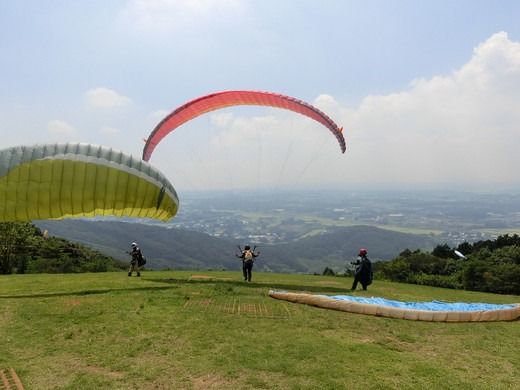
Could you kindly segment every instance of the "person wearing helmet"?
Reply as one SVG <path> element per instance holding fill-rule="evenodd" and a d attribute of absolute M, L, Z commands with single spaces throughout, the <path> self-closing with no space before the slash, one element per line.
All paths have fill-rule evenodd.
<path fill-rule="evenodd" d="M 358 282 L 362 284 L 363 290 L 367 290 L 367 286 L 371 284 L 373 278 L 372 267 L 371 262 L 367 256 L 367 251 L 364 247 L 359 250 L 358 258 L 356 262 L 352 263 L 356 265 L 356 269 L 352 289 L 352 290 L 356 290 Z"/>
<path fill-rule="evenodd" d="M 130 277 L 132 276 L 132 272 L 136 272 L 138 277 L 140 277 L 140 263 L 142 263 L 142 259 L 143 257 L 141 251 L 138 246 L 136 242 L 131 243 L 131 252 L 128 253 L 131 255 L 130 268 L 128 274 L 129 278 Z"/>
<path fill-rule="evenodd" d="M 242 259 L 243 271 L 244 281 L 251 281 L 252 271 L 254 259 L 260 255 L 260 252 L 255 253 L 256 246 L 251 250 L 250 246 L 246 244 L 243 251 L 239 248 L 241 250 L 241 254 L 236 254 L 236 258 L 237 257 Z"/>

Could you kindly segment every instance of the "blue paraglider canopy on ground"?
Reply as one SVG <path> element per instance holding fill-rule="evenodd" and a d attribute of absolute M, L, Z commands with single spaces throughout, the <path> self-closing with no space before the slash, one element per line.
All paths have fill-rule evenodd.
<path fill-rule="evenodd" d="M 360 297 L 345 295 L 338 295 L 334 296 L 325 296 L 332 299 L 368 304 L 395 307 L 405 309 L 436 311 L 481 311 L 498 310 L 514 308 L 517 305 L 511 304 L 500 304 L 478 303 L 452 302 L 435 301 L 427 302 L 407 302 L 375 297 Z"/>

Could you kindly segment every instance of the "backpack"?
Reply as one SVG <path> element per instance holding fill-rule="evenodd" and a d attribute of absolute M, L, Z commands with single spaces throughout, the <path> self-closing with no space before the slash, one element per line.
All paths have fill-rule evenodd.
<path fill-rule="evenodd" d="M 366 266 L 368 271 L 368 276 L 367 285 L 371 285 L 373 281 L 373 277 L 372 264 L 368 258 L 366 258 L 366 262 L 367 262 Z"/>
<path fill-rule="evenodd" d="M 141 254 L 143 253 L 139 253 L 138 260 L 138 266 L 140 267 L 145 265 L 146 263 L 146 258 Z"/>
<path fill-rule="evenodd" d="M 251 250 L 248 250 L 244 251 L 244 261 L 253 261 L 254 256 L 253 255 L 252 251 Z"/>

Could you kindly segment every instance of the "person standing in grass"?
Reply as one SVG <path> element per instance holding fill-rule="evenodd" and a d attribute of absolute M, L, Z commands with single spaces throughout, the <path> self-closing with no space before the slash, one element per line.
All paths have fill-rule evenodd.
<path fill-rule="evenodd" d="M 132 272 L 136 272 L 138 277 L 140 277 L 140 264 L 142 264 L 142 262 L 143 256 L 141 251 L 137 244 L 138 243 L 133 242 L 131 245 L 132 249 L 129 253 L 131 255 L 130 268 L 128 274 L 129 278 L 130 277 L 132 276 Z"/>
<path fill-rule="evenodd" d="M 255 253 L 253 248 L 252 251 L 249 245 L 246 245 L 241 253 L 236 255 L 237 257 L 242 259 L 243 271 L 244 281 L 251 281 L 252 271 L 253 266 L 254 262 L 254 259 L 260 255 L 260 252 Z"/>
<path fill-rule="evenodd" d="M 356 262 L 352 264 L 356 265 L 356 269 L 353 283 L 352 290 L 356 290 L 358 283 L 361 283 L 363 290 L 367 290 L 367 286 L 371 284 L 373 279 L 372 265 L 371 262 L 367 256 L 367 251 L 364 247 L 359 250 L 358 258 Z"/>

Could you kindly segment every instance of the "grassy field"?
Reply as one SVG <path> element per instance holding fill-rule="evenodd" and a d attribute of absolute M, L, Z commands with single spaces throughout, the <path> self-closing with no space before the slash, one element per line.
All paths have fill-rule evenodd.
<path fill-rule="evenodd" d="M 491 323 L 425 323 L 338 312 L 275 300 L 267 296 L 269 289 L 347 294 L 352 279 L 303 275 L 254 274 L 254 283 L 242 282 L 239 272 L 144 272 L 141 278 L 127 276 L 123 273 L 0 276 L 0 370 L 13 368 L 27 389 L 505 389 L 520 388 L 520 321 Z M 520 302 L 520 297 L 485 294 L 375 281 L 368 292 L 354 294 L 406 300 L 437 300 L 503 303 Z"/>

